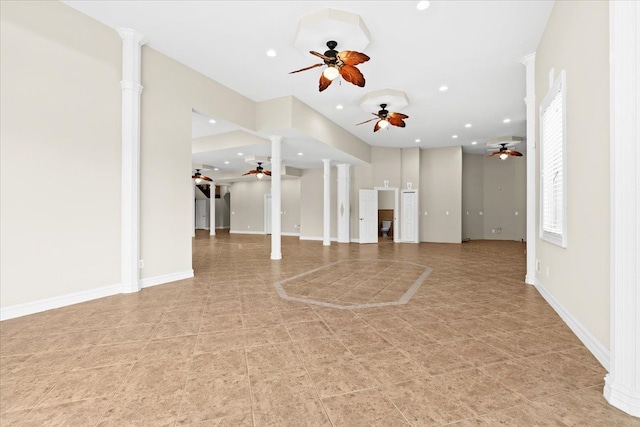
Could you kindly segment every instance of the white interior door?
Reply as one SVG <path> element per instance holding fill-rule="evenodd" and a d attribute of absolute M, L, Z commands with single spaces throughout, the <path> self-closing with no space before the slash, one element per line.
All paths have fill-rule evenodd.
<path fill-rule="evenodd" d="M 401 210 L 402 214 L 401 229 L 402 229 L 401 238 L 403 242 L 418 243 L 418 217 L 417 195 L 416 191 L 405 191 L 402 192 L 402 199 Z"/>
<path fill-rule="evenodd" d="M 378 243 L 378 228 L 377 224 L 378 212 L 378 190 L 359 189 L 359 243 Z"/>
<path fill-rule="evenodd" d="M 196 221 L 195 228 L 198 229 L 208 229 L 207 218 L 207 209 L 208 199 L 196 199 L 195 202 L 195 223 Z"/>
<path fill-rule="evenodd" d="M 272 224 L 272 201 L 271 194 L 266 194 L 264 202 L 264 226 L 265 234 L 271 234 Z"/>

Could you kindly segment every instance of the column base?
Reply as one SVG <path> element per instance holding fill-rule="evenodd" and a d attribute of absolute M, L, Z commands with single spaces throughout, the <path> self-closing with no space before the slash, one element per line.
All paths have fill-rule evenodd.
<path fill-rule="evenodd" d="M 611 405 L 635 417 L 640 417 L 640 390 L 635 390 L 620 384 L 616 384 L 612 379 L 610 374 L 605 376 L 604 397 Z"/>
<path fill-rule="evenodd" d="M 282 258 L 282 254 L 280 253 L 271 253 L 270 259 L 273 260 L 281 260 Z"/>

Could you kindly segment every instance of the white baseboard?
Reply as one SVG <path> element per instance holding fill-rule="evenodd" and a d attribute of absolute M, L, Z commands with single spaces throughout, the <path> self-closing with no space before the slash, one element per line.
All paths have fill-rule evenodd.
<path fill-rule="evenodd" d="M 63 295 L 52 297 L 30 302 L 3 307 L 0 308 L 0 320 L 6 320 L 67 306 L 88 301 L 113 295 L 121 293 L 122 288 L 122 284 L 116 284 L 83 291 L 75 292 Z"/>
<path fill-rule="evenodd" d="M 617 408 L 622 410 L 635 417 L 640 417 L 640 396 L 637 387 L 632 388 L 616 382 L 612 377 L 611 374 L 605 375 L 604 397 L 608 402 Z"/>
<path fill-rule="evenodd" d="M 230 230 L 230 234 L 240 234 L 259 235 L 265 235 L 265 232 L 263 231 L 244 231 L 234 230 Z"/>
<path fill-rule="evenodd" d="M 140 280 L 140 287 L 145 288 L 163 284 L 176 281 L 194 277 L 194 272 L 191 268 L 191 270 L 184 271 L 146 278 Z"/>
<path fill-rule="evenodd" d="M 535 278 L 534 285 L 538 291 L 569 327 L 573 332 L 596 358 L 608 372 L 610 360 L 609 350 L 575 317 L 552 295 L 548 292 L 539 280 Z"/>
<path fill-rule="evenodd" d="M 300 235 L 300 240 L 317 241 L 323 241 L 324 239 L 323 237 L 309 236 L 304 236 Z M 330 240 L 332 242 L 337 242 L 337 237 L 331 237 Z"/>
<path fill-rule="evenodd" d="M 216 226 L 215 228 L 216 230 L 219 229 L 230 229 L 230 227 L 228 226 L 219 226 L 221 227 Z"/>
<path fill-rule="evenodd" d="M 281 235 L 284 236 L 291 236 L 296 237 L 300 236 L 300 233 L 288 232 L 281 232 Z"/>

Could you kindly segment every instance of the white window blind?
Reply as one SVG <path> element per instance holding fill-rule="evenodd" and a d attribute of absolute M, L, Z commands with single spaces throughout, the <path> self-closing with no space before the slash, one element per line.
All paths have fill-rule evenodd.
<path fill-rule="evenodd" d="M 566 248 L 566 217 L 565 210 L 566 205 L 565 184 L 566 127 L 565 100 L 565 75 L 563 71 L 548 93 L 540 107 L 541 127 L 541 238 Z"/>

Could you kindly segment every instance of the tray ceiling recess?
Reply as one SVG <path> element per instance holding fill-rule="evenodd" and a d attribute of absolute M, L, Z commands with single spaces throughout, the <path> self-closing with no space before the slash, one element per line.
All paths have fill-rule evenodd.
<path fill-rule="evenodd" d="M 497 138 L 491 140 L 486 143 L 486 147 L 488 151 L 493 151 L 501 148 L 502 144 L 507 148 L 513 147 L 523 142 L 525 138 L 514 136 L 505 136 Z"/>
<path fill-rule="evenodd" d="M 360 16 L 353 13 L 332 9 L 326 9 L 321 11 L 307 16 L 300 19 L 298 25 L 294 41 L 294 45 L 303 55 L 307 56 L 310 51 L 324 50 L 327 42 L 334 39 L 338 44 L 338 50 L 353 50 L 362 52 L 370 42 L 370 33 Z"/>

